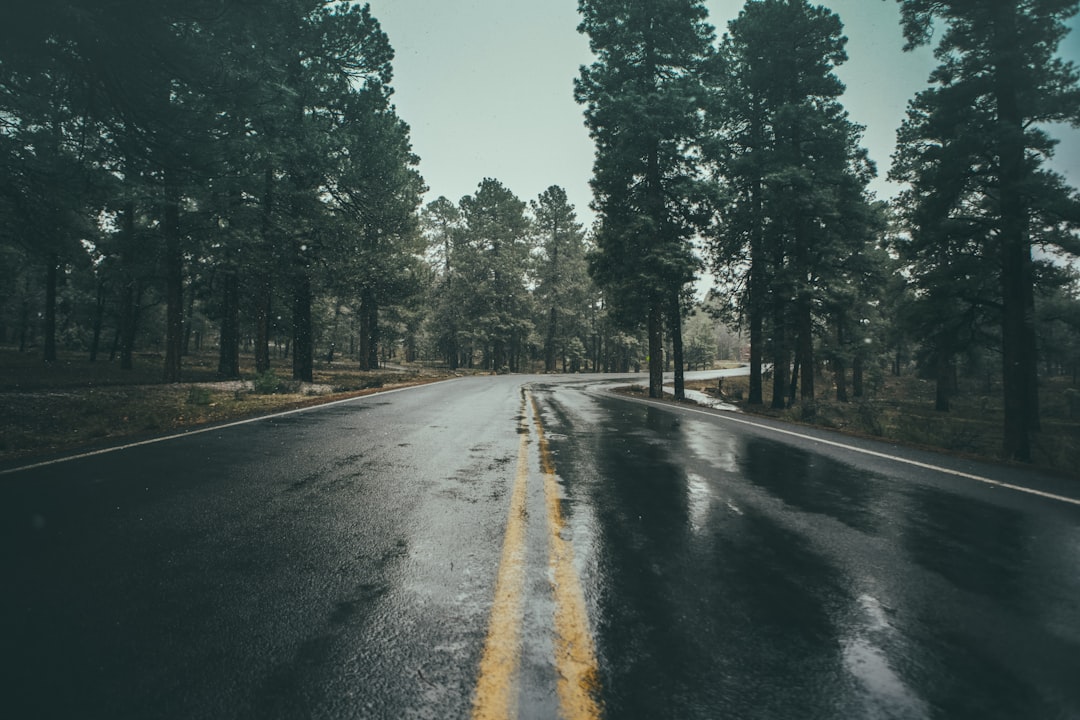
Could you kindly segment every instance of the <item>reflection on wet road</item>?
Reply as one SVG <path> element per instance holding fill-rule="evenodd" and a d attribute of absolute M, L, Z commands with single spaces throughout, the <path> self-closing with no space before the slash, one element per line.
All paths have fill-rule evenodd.
<path fill-rule="evenodd" d="M 505 377 L 469 378 L 0 475 L 0 641 L 6 652 L 0 672 L 0 716 L 18 718 L 614 718 L 1077 718 L 1080 706 L 1080 506 L 1053 498 L 1077 490 L 1019 470 L 987 468 L 860 441 L 860 454 L 800 432 L 755 427 L 748 419 L 632 401 L 604 392 L 591 378 Z M 1014 491 L 1000 482 L 1037 488 L 1043 496 Z M 996 485 L 972 480 L 977 473 L 993 474 Z M 916 460 L 905 464 L 884 457 L 895 452 Z"/>
<path fill-rule="evenodd" d="M 567 492 L 569 522 L 589 546 L 590 563 L 584 576 L 595 620 L 605 707 L 610 718 L 802 717 L 958 718 L 1075 717 L 1080 711 L 1080 524 L 1080 515 L 1066 505 L 1041 513 L 1011 508 L 1009 495 L 965 494 L 865 468 L 727 425 L 604 396 L 553 389 L 544 399 L 547 423 L 561 439 L 551 442 Z"/>

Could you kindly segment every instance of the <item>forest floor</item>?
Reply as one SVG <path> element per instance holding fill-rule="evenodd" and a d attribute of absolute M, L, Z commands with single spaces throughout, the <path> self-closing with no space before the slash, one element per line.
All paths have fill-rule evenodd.
<path fill-rule="evenodd" d="M 824 378 L 818 378 L 819 388 L 816 401 L 811 407 L 802 402 L 782 410 L 773 410 L 765 406 L 750 406 L 745 400 L 748 394 L 749 377 L 726 377 L 719 386 L 716 380 L 688 382 L 685 387 L 701 391 L 736 406 L 743 412 L 834 430 L 843 433 L 996 462 L 1001 460 L 1003 417 L 1000 384 L 984 379 L 963 383 L 948 412 L 934 411 L 935 383 L 912 375 L 886 376 L 878 379 L 866 397 L 841 402 L 834 400 L 835 390 Z M 1080 479 L 1080 389 L 1067 377 L 1043 379 L 1040 391 L 1040 415 L 1042 430 L 1032 437 L 1034 465 L 1057 474 Z M 766 380 L 766 393 L 770 392 L 772 384 Z"/>
<path fill-rule="evenodd" d="M 256 376 L 252 356 L 241 356 L 241 381 L 217 381 L 217 355 L 200 355 L 184 357 L 181 384 L 162 383 L 162 358 L 156 354 L 136 355 L 131 371 L 120 370 L 118 362 L 89 362 L 85 354 L 61 354 L 56 363 L 44 366 L 39 353 L 20 353 L 12 348 L 0 349 L 0 462 L 34 458 L 159 435 L 200 425 L 224 422 L 369 394 L 383 390 L 432 382 L 454 375 L 448 371 L 420 366 L 360 372 L 353 361 L 317 362 L 312 384 L 293 382 L 287 361 L 277 361 L 279 366 L 268 375 Z"/>
<path fill-rule="evenodd" d="M 43 365 L 40 354 L 0 348 L 0 463 L 36 458 L 165 434 L 195 426 L 241 419 L 438 380 L 469 372 L 413 365 L 360 372 L 353 361 L 317 362 L 312 385 L 294 382 L 285 360 L 270 375 L 256 376 L 251 355 L 241 356 L 241 381 L 218 382 L 216 354 L 197 355 L 184 358 L 183 384 L 162 383 L 162 358 L 154 353 L 136 356 L 133 370 L 123 371 L 116 362 L 89 362 L 85 354 L 62 354 L 57 363 Z M 824 397 L 834 392 L 821 377 L 818 398 L 810 409 L 804 402 L 783 410 L 747 406 L 748 377 L 725 377 L 719 388 L 716 380 L 688 382 L 687 387 L 718 397 L 745 412 L 980 459 L 999 460 L 1003 420 L 1000 388 L 986 380 L 965 382 L 947 414 L 934 411 L 934 383 L 911 375 L 886 376 L 876 380 L 866 397 L 843 403 Z M 1049 378 L 1040 387 L 1041 431 L 1032 438 L 1036 466 L 1080 479 L 1080 390 L 1067 378 Z"/>

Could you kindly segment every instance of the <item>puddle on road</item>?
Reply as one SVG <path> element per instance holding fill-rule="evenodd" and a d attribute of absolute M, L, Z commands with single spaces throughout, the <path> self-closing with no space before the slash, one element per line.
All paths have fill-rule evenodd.
<path fill-rule="evenodd" d="M 698 422 L 700 423 L 686 423 L 683 428 L 686 445 L 691 452 L 700 460 L 723 472 L 738 472 L 738 459 L 740 452 L 740 442 L 734 435 L 718 427 Z"/>
<path fill-rule="evenodd" d="M 896 632 L 889 620 L 886 608 L 874 596 L 863 594 L 857 598 L 852 627 L 841 639 L 843 666 L 859 683 L 866 693 L 865 717 L 910 718 L 923 718 L 929 716 L 929 711 L 925 703 L 904 681 L 893 668 L 886 652 L 882 647 Z"/>

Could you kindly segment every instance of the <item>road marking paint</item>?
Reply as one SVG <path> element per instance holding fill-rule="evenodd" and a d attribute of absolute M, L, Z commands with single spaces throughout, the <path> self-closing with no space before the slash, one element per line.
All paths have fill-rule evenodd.
<path fill-rule="evenodd" d="M 472 717 L 476 720 L 507 720 L 517 717 L 517 673 L 520 656 L 520 635 L 522 623 L 526 526 L 526 495 L 528 476 L 528 450 L 529 438 L 524 397 L 519 428 L 521 432 L 516 476 L 514 484 L 496 584 L 494 600 L 474 698 Z"/>
<path fill-rule="evenodd" d="M 39 468 L 100 455 L 168 441 L 253 423 L 287 416 L 385 395 L 451 382 L 457 378 L 386 390 L 355 397 L 333 401 L 251 418 L 187 430 L 179 433 L 71 455 L 7 469 L 0 471 L 0 476 Z"/>
<path fill-rule="evenodd" d="M 555 605 L 555 661 L 557 673 L 557 692 L 563 717 L 567 720 L 590 720 L 601 716 L 598 700 L 599 675 L 593 640 L 588 621 L 583 591 L 575 568 L 572 545 L 562 537 L 564 522 L 560 505 L 555 469 L 536 399 L 530 395 L 535 428 L 537 432 L 541 466 L 543 473 L 550 545 L 549 566 L 552 570 Z"/>
<path fill-rule="evenodd" d="M 1065 503 L 1080 506 L 1080 499 L 1072 498 L 1032 488 L 1017 485 L 965 472 L 842 443 L 733 417 L 715 412 L 711 412 L 687 407 L 679 407 L 678 409 L 687 412 L 700 414 L 730 422 L 741 424 L 826 445 L 843 449 L 862 454 L 975 481 L 996 487 L 1000 487 Z M 654 403 L 643 399 L 627 398 L 632 401 L 668 407 L 668 403 Z"/>

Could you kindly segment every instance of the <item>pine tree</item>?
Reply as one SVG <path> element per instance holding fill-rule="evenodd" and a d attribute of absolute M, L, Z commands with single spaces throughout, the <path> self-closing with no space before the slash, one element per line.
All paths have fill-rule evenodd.
<path fill-rule="evenodd" d="M 538 238 L 538 245 L 542 255 L 537 262 L 535 298 L 542 315 L 538 324 L 544 331 L 544 360 L 546 372 L 556 372 L 558 358 L 565 358 L 567 350 L 578 334 L 575 325 L 580 325 L 588 296 L 588 282 L 583 229 L 577 221 L 574 206 L 569 203 L 565 190 L 557 186 L 551 186 L 531 204 Z"/>
<path fill-rule="evenodd" d="M 483 354 L 483 367 L 501 372 L 518 370 L 524 346 L 533 327 L 529 319 L 532 315 L 531 301 L 527 289 L 527 271 L 530 254 L 532 233 L 524 202 L 497 180 L 486 177 L 479 185 L 476 193 L 462 198 L 459 205 L 463 225 L 461 238 L 455 251 L 456 275 L 455 297 L 460 298 L 465 312 L 465 334 Z"/>
<path fill-rule="evenodd" d="M 652 0 L 648 2 L 627 2 L 623 0 L 581 0 L 578 8 L 583 18 L 578 30 L 588 35 L 597 62 L 583 68 L 575 86 L 575 98 L 585 106 L 586 123 L 597 146 L 593 181 L 594 207 L 601 219 L 590 269 L 613 310 L 631 325 L 647 324 L 650 397 L 660 397 L 663 383 L 663 318 L 668 317 L 676 356 L 676 396 L 682 393 L 680 293 L 693 278 L 698 264 L 688 242 L 705 223 L 702 207 L 703 193 L 696 149 L 702 133 L 703 75 L 712 50 L 713 30 L 706 22 L 707 12 L 700 0 Z"/>
<path fill-rule="evenodd" d="M 721 45 L 712 117 L 715 128 L 706 149 L 721 183 L 719 220 L 714 232 L 713 263 L 719 274 L 734 279 L 751 333 L 751 402 L 761 402 L 760 363 L 768 329 L 773 369 L 772 406 L 779 408 L 794 400 L 794 389 L 801 379 L 801 398 L 811 404 L 814 398 L 814 321 L 827 307 L 830 289 L 844 284 L 844 266 L 869 238 L 870 207 L 866 187 L 875 170 L 858 143 L 862 128 L 850 121 L 839 100 L 845 88 L 832 70 L 846 59 L 841 20 L 827 8 L 813 6 L 804 0 L 752 0 L 732 23 Z"/>
<path fill-rule="evenodd" d="M 358 298 L 360 324 L 360 368 L 366 370 L 377 368 L 380 339 L 379 310 L 404 301 L 419 290 L 414 279 L 421 242 L 417 215 L 423 183 L 414 166 L 417 161 L 411 150 L 408 127 L 397 117 L 382 91 L 351 92 L 350 102 L 342 102 L 342 117 L 331 135 L 331 157 L 337 162 L 327 177 L 325 186 L 331 198 L 330 206 L 341 225 L 339 238 L 328 252 L 332 267 L 330 282 L 345 298 Z"/>
<path fill-rule="evenodd" d="M 997 279 L 1005 411 L 1003 449 L 1007 459 L 1031 460 L 1031 433 L 1039 429 L 1037 382 L 1037 340 L 1034 321 L 1037 266 L 1031 251 L 1034 242 L 1077 254 L 1080 249 L 1075 233 L 1080 225 L 1080 201 L 1075 190 L 1042 166 L 1056 145 L 1043 128 L 1054 121 L 1080 124 L 1080 84 L 1075 66 L 1056 57 L 1057 48 L 1068 31 L 1065 23 L 1080 7 L 1076 0 L 945 0 L 899 0 L 908 49 L 931 41 L 936 20 L 946 24 L 934 53 L 941 64 L 930 77 L 932 86 L 915 97 L 900 135 L 893 178 L 911 183 L 907 201 L 917 255 L 947 267 L 960 257 L 947 249 L 957 236 L 977 245 L 964 259 L 981 258 L 978 275 Z"/>
<path fill-rule="evenodd" d="M 456 300 L 457 287 L 460 283 L 457 272 L 456 251 L 457 244 L 461 237 L 460 211 L 456 205 L 443 195 L 425 206 L 422 215 L 422 222 L 428 246 L 428 256 L 433 268 L 434 281 L 429 300 L 430 313 L 429 317 L 430 333 L 433 337 L 437 350 L 451 369 L 457 369 L 461 363 L 461 344 L 459 334 L 463 323 L 461 306 Z"/>
<path fill-rule="evenodd" d="M 295 377 L 310 380 L 316 330 L 310 307 L 318 294 L 328 292 L 328 257 L 340 258 L 355 236 L 367 238 L 379 259 L 398 258 L 380 268 L 385 279 L 409 275 L 418 182 L 406 128 L 389 105 L 392 49 L 367 5 L 291 0 L 249 6 L 205 0 L 118 0 L 104 4 L 90 0 L 45 0 L 19 5 L 0 29 L 0 123 L 0 149 L 7 172 L 0 180 L 0 213 L 19 218 L 20 240 L 30 254 L 49 259 L 48 267 L 89 262 L 84 247 L 91 248 L 100 285 L 99 318 L 112 293 L 119 310 L 117 345 L 125 368 L 129 365 L 139 317 L 139 298 L 166 306 L 164 379 L 178 381 L 193 313 L 202 307 L 221 325 L 220 374 L 236 377 L 242 322 L 256 317 L 256 366 L 268 370 L 273 294 L 292 295 L 293 315 L 285 312 L 279 330 L 291 330 Z M 379 284 L 378 303 L 388 300 L 387 284 Z"/>

